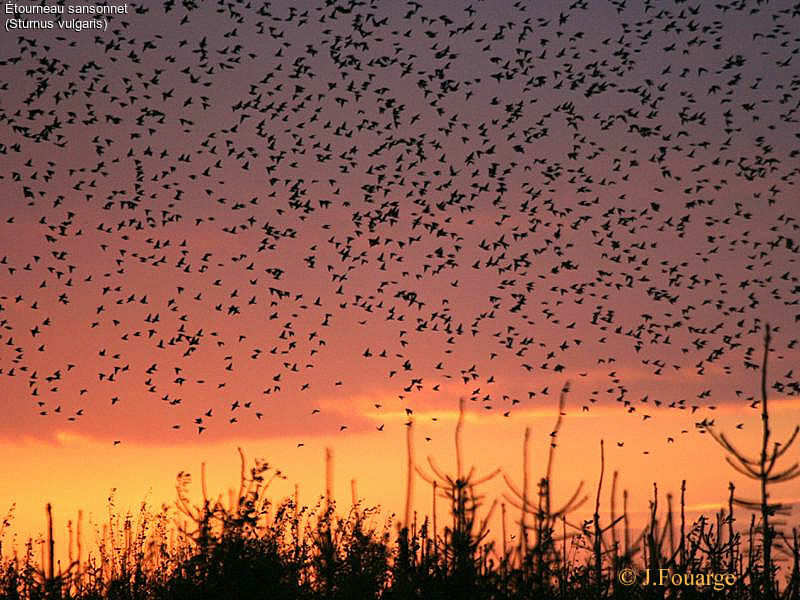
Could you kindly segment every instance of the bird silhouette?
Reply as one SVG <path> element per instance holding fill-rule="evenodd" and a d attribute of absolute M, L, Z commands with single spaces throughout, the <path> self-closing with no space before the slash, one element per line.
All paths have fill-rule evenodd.
<path fill-rule="evenodd" d="M 758 408 L 759 401 L 743 392 L 748 372 L 760 368 L 756 339 L 768 315 L 775 330 L 775 390 L 789 397 L 800 393 L 796 369 L 798 214 L 792 194 L 798 181 L 794 52 L 783 40 L 795 14 L 776 5 L 737 3 L 664 10 L 622 2 L 537 5 L 515 2 L 397 6 L 382 2 L 336 7 L 217 11 L 205 3 L 187 3 L 154 19 L 110 19 L 104 36 L 38 38 L 22 31 L 7 35 L 0 63 L 2 181 L 8 197 L 0 227 L 6 246 L 0 259 L 0 375 L 14 404 L 12 423 L 29 412 L 53 431 L 64 425 L 123 440 L 145 422 L 167 435 L 227 436 L 245 430 L 276 433 L 285 410 L 304 428 L 333 417 L 314 407 L 376 389 L 382 400 L 349 430 L 392 428 L 391 421 L 451 408 L 453 395 L 510 419 L 550 404 L 550 387 L 580 377 L 582 414 L 606 405 L 644 429 L 669 410 L 682 418 L 676 427 L 703 433 L 718 407 Z M 729 49 L 750 38 L 754 57 Z"/>

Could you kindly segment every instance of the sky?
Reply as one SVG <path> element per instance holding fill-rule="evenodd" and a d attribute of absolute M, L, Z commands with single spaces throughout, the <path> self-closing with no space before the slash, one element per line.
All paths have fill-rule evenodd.
<path fill-rule="evenodd" d="M 557 448 L 555 488 L 565 495 L 579 482 L 597 486 L 600 440 L 638 512 L 645 513 L 654 482 L 674 495 L 685 478 L 696 510 L 726 504 L 729 480 L 753 494 L 755 486 L 730 469 L 708 432 L 710 426 L 755 453 L 760 446 L 760 381 L 766 323 L 772 332 L 767 378 L 775 440 L 789 436 L 798 421 L 798 144 L 797 7 L 788 2 L 579 2 L 573 4 L 475 1 L 470 6 L 445 2 L 110 3 L 126 12 L 92 19 L 79 32 L 64 1 L 65 17 L 7 13 L 0 44 L 0 178 L 0 377 L 5 393 L 0 430 L 0 510 L 15 505 L 11 529 L 21 540 L 42 530 L 44 504 L 52 501 L 61 527 L 80 510 L 102 516 L 112 487 L 119 510 L 174 502 L 175 474 L 206 466 L 221 494 L 236 483 L 239 447 L 281 470 L 276 497 L 299 488 L 310 504 L 325 488 L 325 448 L 334 451 L 335 494 L 347 505 L 353 478 L 366 502 L 402 514 L 405 502 L 406 432 L 412 426 L 415 461 L 424 467 L 428 456 L 454 469 L 453 436 L 460 398 L 466 403 L 465 460 L 520 482 L 522 440 L 528 427 L 539 473 L 550 445 L 560 389 L 569 384 Z M 424 479 L 415 477 L 415 507 L 428 513 Z M 775 498 L 800 497 L 797 480 L 774 487 Z M 498 475 L 487 498 L 509 493 Z"/>

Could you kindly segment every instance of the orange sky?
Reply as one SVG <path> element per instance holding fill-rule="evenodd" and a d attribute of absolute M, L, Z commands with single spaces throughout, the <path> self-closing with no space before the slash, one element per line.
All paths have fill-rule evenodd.
<path fill-rule="evenodd" d="M 40 30 L 0 36 L 0 183 L 0 387 L 4 394 L 0 432 L 0 510 L 16 504 L 12 528 L 2 535 L 21 541 L 44 530 L 44 503 L 53 502 L 60 539 L 80 508 L 100 523 L 112 487 L 119 510 L 173 502 L 175 475 L 207 463 L 209 487 L 223 493 L 237 482 L 238 447 L 279 467 L 289 479 L 274 486 L 279 499 L 299 485 L 302 502 L 312 504 L 324 488 L 324 448 L 335 451 L 335 496 L 349 505 L 351 478 L 366 502 L 401 514 L 405 500 L 405 421 L 413 415 L 417 464 L 430 455 L 450 469 L 458 398 L 466 398 L 465 460 L 485 473 L 500 466 L 519 485 L 524 430 L 530 426 L 534 478 L 546 458 L 559 388 L 570 379 L 566 419 L 558 440 L 554 486 L 558 498 L 584 479 L 590 496 L 597 479 L 599 439 L 605 439 L 607 472 L 617 469 L 635 514 L 645 514 L 654 480 L 665 495 L 687 478 L 689 506 L 710 509 L 726 501 L 729 479 L 747 494 L 756 490 L 724 464 L 724 453 L 697 425 L 710 422 L 755 453 L 760 439 L 758 404 L 765 322 L 773 326 L 767 382 L 776 440 L 798 424 L 798 240 L 796 78 L 787 44 L 789 11 L 774 3 L 747 10 L 709 3 L 653 11 L 648 3 L 539 3 L 498 0 L 467 7 L 446 1 L 357 3 L 346 11 L 324 2 L 303 10 L 288 0 L 276 0 L 260 10 L 246 4 L 218 12 L 212 3 L 145 3 L 100 34 Z M 775 487 L 776 498 L 800 499 L 800 480 Z M 430 493 L 417 477 L 415 507 L 427 514 Z M 501 478 L 486 487 L 490 498 L 501 494 Z"/>
<path fill-rule="evenodd" d="M 194 498 L 200 499 L 200 463 L 206 462 L 208 493 L 227 499 L 228 490 L 238 485 L 239 456 L 236 447 L 240 444 L 249 460 L 263 458 L 287 477 L 272 484 L 270 496 L 275 502 L 291 496 L 297 483 L 302 504 L 313 506 L 325 490 L 325 447 L 334 451 L 334 494 L 341 507 L 350 508 L 352 479 L 356 480 L 358 496 L 368 506 L 380 506 L 382 518 L 396 513 L 401 521 L 405 504 L 406 444 L 404 427 L 387 427 L 384 432 L 353 433 L 346 436 L 309 436 L 301 449 L 290 438 L 228 440 L 224 442 L 171 445 L 126 443 L 116 447 L 62 429 L 48 443 L 30 438 L 0 445 L 5 459 L 0 471 L 0 498 L 15 498 L 16 508 L 12 525 L 4 534 L 5 543 L 21 547 L 21 540 L 43 534 L 45 502 L 53 503 L 58 550 L 66 552 L 66 522 L 84 510 L 84 548 L 91 548 L 95 529 L 89 524 L 108 522 L 108 497 L 113 487 L 117 514 L 136 513 L 144 500 L 155 511 L 165 502 L 174 509 L 176 472 L 192 473 Z M 553 479 L 555 504 L 565 499 L 583 479 L 588 495 L 593 498 L 599 470 L 599 438 L 605 439 L 607 469 L 603 500 L 607 512 L 612 470 L 619 470 L 619 490 L 628 489 L 631 522 L 641 526 L 651 498 L 653 481 L 659 484 L 661 506 L 666 506 L 666 492 L 678 497 L 681 479 L 687 479 L 687 508 L 689 515 L 708 514 L 727 503 L 728 481 L 734 481 L 742 495 L 757 495 L 756 486 L 734 473 L 724 461 L 724 453 L 706 433 L 674 434 L 685 420 L 667 411 L 642 425 L 645 434 L 630 439 L 616 409 L 584 412 L 568 406 L 559 439 Z M 474 465 L 480 475 L 501 467 L 519 487 L 521 483 L 523 426 L 531 427 L 531 475 L 538 478 L 544 470 L 554 411 L 523 411 L 514 420 L 468 408 L 463 433 L 465 466 Z M 449 473 L 454 473 L 453 435 L 458 413 L 454 410 L 437 412 L 438 423 L 430 420 L 433 413 L 417 413 L 414 434 L 416 464 L 429 473 L 428 456 Z M 760 419 L 757 411 L 720 410 L 716 419 L 718 430 L 727 432 L 734 443 L 755 453 L 758 447 Z M 774 440 L 786 437 L 800 412 L 792 399 L 772 401 Z M 415 476 L 414 506 L 420 515 L 431 514 L 431 486 Z M 800 484 L 792 482 L 774 487 L 774 499 L 800 500 Z M 499 477 L 482 487 L 489 502 L 508 490 Z M 591 517 L 591 500 L 572 516 L 573 523 Z M 382 415 L 381 422 L 396 424 L 406 420 L 406 414 Z M 447 510 L 445 500 L 438 501 L 440 520 Z M 509 528 L 516 511 L 508 505 Z M 493 521 L 493 535 L 498 537 L 499 521 Z M 745 523 L 744 511 L 740 511 L 740 524 Z M 627 440 L 621 448 L 618 439 Z"/>

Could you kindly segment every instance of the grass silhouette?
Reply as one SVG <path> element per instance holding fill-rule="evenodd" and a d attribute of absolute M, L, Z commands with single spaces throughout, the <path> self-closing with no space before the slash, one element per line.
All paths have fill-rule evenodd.
<path fill-rule="evenodd" d="M 769 333 L 767 329 L 762 376 L 763 445 L 760 459 L 747 459 L 719 433 L 711 433 L 732 457 L 729 461 L 761 483 L 762 497 L 757 501 L 741 501 L 730 483 L 727 508 L 687 523 L 684 480 L 677 508 L 670 494 L 664 508 L 655 485 L 645 528 L 635 534 L 630 527 L 626 492 L 622 493 L 622 511 L 618 509 L 617 471 L 612 474 L 609 511 L 601 507 L 601 493 L 607 481 L 602 440 L 599 453 L 600 472 L 591 519 L 576 523 L 575 512 L 588 498 L 581 483 L 567 502 L 555 509 L 551 496 L 554 458 L 568 384 L 562 389 L 555 426 L 550 436 L 547 467 L 532 495 L 528 470 L 530 431 L 524 437 L 522 485 L 503 472 L 509 492 L 488 505 L 478 486 L 501 473 L 500 469 L 482 477 L 463 465 L 461 440 L 464 406 L 455 430 L 456 473 L 448 474 L 429 456 L 427 470 L 415 464 L 413 449 L 413 422 L 409 422 L 406 509 L 403 522 L 380 521 L 380 512 L 358 503 L 354 488 L 351 508 L 341 513 L 332 499 L 333 455 L 328 451 L 326 492 L 313 507 L 300 507 L 296 496 L 276 502 L 269 495 L 270 484 L 284 474 L 260 460 L 249 467 L 240 449 L 239 489 L 225 501 L 209 496 L 202 466 L 200 504 L 191 502 L 192 477 L 181 471 L 176 480 L 177 512 L 152 511 L 143 505 L 137 515 L 119 515 L 109 496 L 109 521 L 97 530 L 98 547 L 84 559 L 80 516 L 75 533 L 69 525 L 69 562 L 63 566 L 55 560 L 51 506 L 46 507 L 47 536 L 39 558 L 30 539 L 22 552 L 4 553 L 0 559 L 0 599 L 46 600 L 273 599 L 277 600 L 462 599 L 511 600 L 522 599 L 655 598 L 800 599 L 800 530 L 783 531 L 775 517 L 788 508 L 769 501 L 769 486 L 793 478 L 796 467 L 776 471 L 774 466 L 789 444 L 769 450 L 769 418 L 765 383 L 769 351 Z M 410 509 L 415 473 L 432 487 L 432 514 L 420 520 Z M 655 582 L 664 572 L 679 578 L 665 585 L 626 585 L 631 569 L 641 575 L 647 569 Z M 491 539 L 487 523 L 500 505 L 502 540 Z M 519 510 L 517 543 L 508 546 L 508 514 Z M 439 529 L 436 500 L 447 501 L 447 525 Z M 737 507 L 750 516 L 748 527 L 738 527 Z M 719 574 L 731 574 L 734 580 L 723 585 Z M 12 517 L 3 519 L 0 536 Z M 600 516 L 610 514 L 607 524 Z"/>

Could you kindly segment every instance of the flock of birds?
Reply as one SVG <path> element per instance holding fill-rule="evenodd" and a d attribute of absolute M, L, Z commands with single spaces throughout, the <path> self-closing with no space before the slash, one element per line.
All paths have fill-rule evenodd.
<path fill-rule="evenodd" d="M 0 229 L 0 376 L 12 417 L 5 426 L 51 431 L 70 423 L 119 443 L 151 423 L 153 435 L 224 435 L 238 431 L 287 431 L 303 445 L 303 433 L 389 427 L 387 415 L 435 415 L 461 396 L 491 413 L 510 417 L 527 408 L 551 406 L 563 381 L 572 379 L 575 409 L 620 404 L 620 417 L 643 423 L 669 409 L 686 411 L 686 433 L 713 426 L 715 406 L 756 407 L 761 333 L 767 321 L 775 331 L 769 378 L 775 395 L 797 396 L 798 249 L 800 153 L 799 7 L 789 3 L 746 0 L 540 3 L 475 0 L 471 3 L 332 0 L 308 3 L 235 1 L 129 3 L 129 14 L 109 18 L 108 32 L 19 31 L 2 36 L 0 115 L 3 196 Z M 369 417 L 353 397 L 371 398 Z"/>

